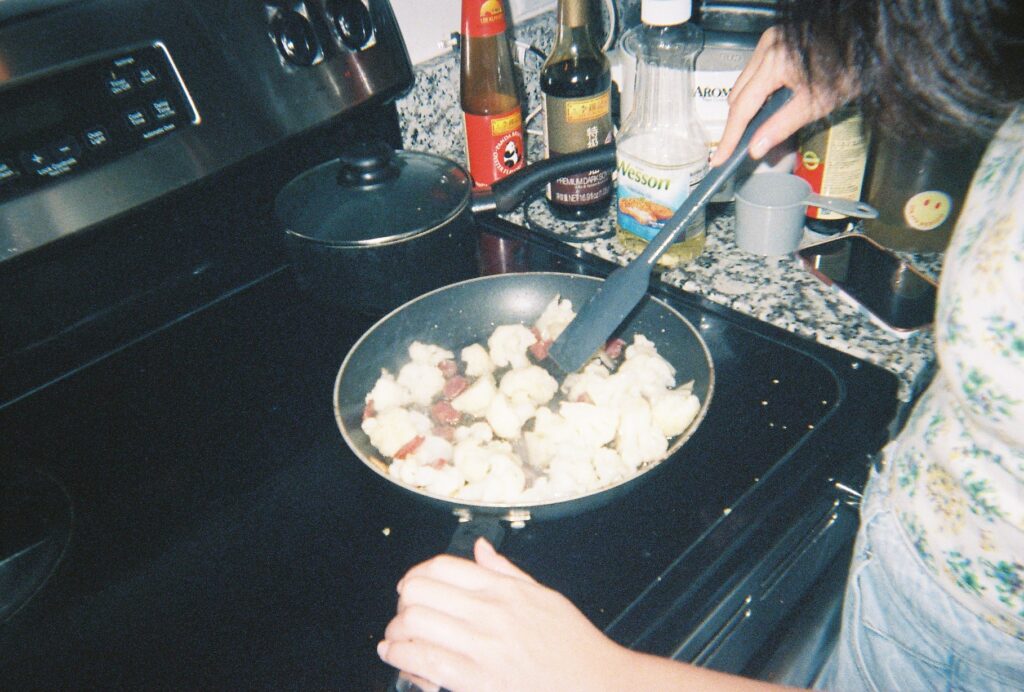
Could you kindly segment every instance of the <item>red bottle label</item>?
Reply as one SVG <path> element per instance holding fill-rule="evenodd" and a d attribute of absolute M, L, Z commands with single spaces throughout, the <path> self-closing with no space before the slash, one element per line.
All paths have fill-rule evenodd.
<path fill-rule="evenodd" d="M 525 163 L 525 154 L 522 117 L 518 109 L 503 114 L 482 116 L 464 113 L 469 170 L 476 186 L 488 186 L 523 167 Z"/>
<path fill-rule="evenodd" d="M 505 32 L 507 25 L 502 0 L 462 0 L 462 30 L 463 36 L 472 37 L 486 37 L 496 35 Z"/>

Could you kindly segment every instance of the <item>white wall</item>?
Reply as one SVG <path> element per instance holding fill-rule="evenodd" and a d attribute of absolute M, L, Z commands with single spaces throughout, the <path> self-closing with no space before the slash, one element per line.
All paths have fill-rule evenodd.
<path fill-rule="evenodd" d="M 413 63 L 418 63 L 445 52 L 450 49 L 447 42 L 451 34 L 459 32 L 461 17 L 461 0 L 391 0 L 391 4 L 396 16 Z M 556 0 L 507 0 L 513 22 L 521 21 L 555 7 Z"/>

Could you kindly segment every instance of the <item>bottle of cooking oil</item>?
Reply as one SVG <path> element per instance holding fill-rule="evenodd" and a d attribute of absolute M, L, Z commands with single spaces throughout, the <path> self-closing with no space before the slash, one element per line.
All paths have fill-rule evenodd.
<path fill-rule="evenodd" d="M 642 30 L 629 34 L 635 45 L 626 47 L 637 59 L 633 107 L 623 123 L 617 145 L 617 237 L 627 249 L 638 252 L 658 233 L 708 171 L 709 143 L 695 112 L 693 87 L 695 58 L 703 47 L 703 33 L 699 27 L 689 22 L 693 0 L 643 0 L 641 7 Z M 702 210 L 685 229 L 681 241 L 671 246 L 658 261 L 664 267 L 673 267 L 694 259 L 703 251 L 706 235 L 706 217 Z"/>

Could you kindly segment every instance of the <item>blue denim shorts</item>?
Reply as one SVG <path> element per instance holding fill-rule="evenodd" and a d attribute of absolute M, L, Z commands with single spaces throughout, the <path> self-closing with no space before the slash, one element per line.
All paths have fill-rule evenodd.
<path fill-rule="evenodd" d="M 992 625 L 951 597 L 921 562 L 891 508 L 888 495 L 888 479 L 884 471 L 871 477 L 861 510 L 861 527 L 857 538 L 844 599 L 841 636 L 817 686 L 839 692 L 858 690 L 893 691 L 928 690 L 1024 690 L 1024 642 Z"/>

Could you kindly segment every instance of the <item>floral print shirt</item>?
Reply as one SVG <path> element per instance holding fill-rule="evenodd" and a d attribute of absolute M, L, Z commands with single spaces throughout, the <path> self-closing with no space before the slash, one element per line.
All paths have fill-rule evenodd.
<path fill-rule="evenodd" d="M 1007 120 L 990 145 L 976 173 L 968 197 L 944 259 L 935 324 L 936 348 L 940 369 L 889 451 L 892 505 L 921 559 L 954 596 L 983 618 L 1024 640 L 1024 105 Z"/>

